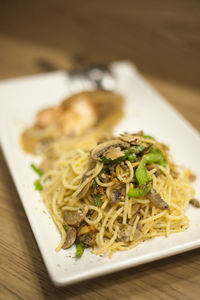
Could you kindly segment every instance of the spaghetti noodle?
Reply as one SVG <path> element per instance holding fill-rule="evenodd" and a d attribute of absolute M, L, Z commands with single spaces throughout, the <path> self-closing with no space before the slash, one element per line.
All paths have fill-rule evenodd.
<path fill-rule="evenodd" d="M 140 132 L 135 134 L 124 134 L 117 138 L 104 139 L 101 143 L 97 144 L 98 137 L 85 136 L 82 140 L 73 141 L 73 148 L 65 141 L 64 146 L 55 142 L 53 151 L 54 155 L 53 164 L 46 168 L 41 180 L 43 188 L 41 194 L 48 209 L 61 234 L 61 240 L 56 249 L 58 251 L 62 248 L 68 248 L 77 242 L 87 247 L 92 247 L 94 253 L 98 255 L 103 254 L 113 255 L 116 251 L 132 249 L 144 241 L 151 238 L 161 236 L 167 237 L 171 234 L 186 230 L 189 226 L 189 221 L 185 214 L 185 210 L 190 200 L 194 195 L 194 190 L 190 182 L 191 172 L 179 166 L 175 165 L 167 147 L 154 139 Z"/>

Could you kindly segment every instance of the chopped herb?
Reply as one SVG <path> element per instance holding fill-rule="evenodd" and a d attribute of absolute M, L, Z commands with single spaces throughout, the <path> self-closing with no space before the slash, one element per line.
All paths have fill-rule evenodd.
<path fill-rule="evenodd" d="M 94 179 L 93 183 L 92 187 L 93 185 L 93 190 L 97 190 L 95 189 L 99 186 L 98 185 Z"/>
<path fill-rule="evenodd" d="M 33 170 L 41 177 L 43 173 L 42 170 L 37 167 L 32 163 L 31 165 L 30 165 Z"/>
<path fill-rule="evenodd" d="M 65 224 L 63 224 L 63 227 L 66 232 L 67 230 L 67 225 Z"/>
<path fill-rule="evenodd" d="M 40 184 L 40 179 L 38 179 L 34 182 L 35 190 L 41 191 L 40 190 L 44 189 L 43 188 L 43 187 L 41 183 Z M 39 176 L 40 178 L 42 175 L 42 170 L 37 167 L 32 163 L 30 166 L 31 166 L 31 167 Z"/>
<path fill-rule="evenodd" d="M 94 201 L 94 205 L 98 207 L 101 207 L 102 203 L 100 194 L 94 194 L 93 197 Z"/>
<path fill-rule="evenodd" d="M 34 182 L 35 190 L 38 190 L 39 191 L 43 189 L 43 186 L 41 184 L 39 179 Z"/>
<path fill-rule="evenodd" d="M 124 150 L 124 155 L 126 158 L 130 155 L 128 154 L 131 154 L 131 149 L 128 149 Z"/>
<path fill-rule="evenodd" d="M 117 159 L 113 160 L 109 158 L 108 160 L 106 157 L 101 157 L 101 162 L 103 162 L 105 164 L 110 164 L 111 165 L 117 163 Z"/>
<path fill-rule="evenodd" d="M 82 242 L 77 241 L 76 244 L 76 256 L 79 258 L 83 255 L 85 248 L 84 244 L 80 243 Z"/>

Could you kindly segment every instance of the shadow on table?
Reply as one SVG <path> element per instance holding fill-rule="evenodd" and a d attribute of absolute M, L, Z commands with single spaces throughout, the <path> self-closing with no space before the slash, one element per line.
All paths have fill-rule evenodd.
<path fill-rule="evenodd" d="M 31 259 L 32 265 L 32 271 L 37 279 L 37 284 L 41 287 L 42 299 L 89 299 L 111 299 L 115 298 L 120 299 L 132 299 L 132 296 L 137 297 L 142 297 L 154 294 L 155 290 L 159 290 L 160 295 L 166 295 L 170 296 L 170 291 L 172 291 L 172 285 L 177 283 L 184 284 L 184 282 L 191 283 L 189 282 L 195 283 L 195 278 L 199 272 L 199 266 L 195 264 L 196 259 L 199 259 L 200 255 L 200 249 L 195 250 L 185 253 L 143 265 L 96 278 L 72 285 L 67 287 L 59 288 L 54 287 L 49 278 L 37 245 L 27 219 L 8 170 L 0 148 L 0 164 L 3 171 L 3 184 L 10 192 L 16 196 L 8 198 L 10 202 L 8 204 L 10 209 L 14 211 L 19 227 L 23 237 L 23 247 L 25 247 Z M 173 293 L 178 293 L 178 291 L 173 291 Z M 184 264 L 184 270 L 182 267 Z"/>

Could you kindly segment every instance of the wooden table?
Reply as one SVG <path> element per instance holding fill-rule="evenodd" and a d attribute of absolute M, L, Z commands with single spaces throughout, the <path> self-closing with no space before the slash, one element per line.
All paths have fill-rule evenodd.
<path fill-rule="evenodd" d="M 87 0 L 70 2 L 48 0 L 50 1 L 8 1 L 0 2 L 0 78 L 3 79 L 58 69 L 68 69 L 96 62 L 106 63 L 112 61 L 126 59 L 133 61 L 153 86 L 173 104 L 196 129 L 200 130 L 200 57 L 199 53 L 200 45 L 200 5 L 198 1 L 166 1 L 167 3 L 156 1 L 91 1 Z M 158 261 L 59 289 L 54 287 L 50 281 L 29 224 L 2 154 L 0 152 L 0 218 L 1 222 L 0 231 L 0 300 L 16 299 L 125 299 L 198 299 L 200 295 L 200 249 L 192 251 Z"/>

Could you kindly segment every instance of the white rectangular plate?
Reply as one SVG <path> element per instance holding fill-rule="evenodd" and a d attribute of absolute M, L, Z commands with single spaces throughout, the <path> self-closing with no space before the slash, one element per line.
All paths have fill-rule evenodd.
<path fill-rule="evenodd" d="M 37 178 L 30 166 L 31 162 L 39 163 L 39 159 L 33 156 L 25 154 L 20 147 L 19 140 L 20 134 L 26 125 L 30 125 L 34 122 L 34 118 L 37 111 L 44 107 L 57 104 L 70 94 L 70 81 L 65 72 L 56 72 L 48 74 L 4 81 L 0 82 L 0 131 L 1 145 L 11 173 L 42 255 L 50 276 L 55 285 L 60 286 L 108 273 L 155 260 L 195 248 L 200 246 L 200 210 L 188 206 L 187 213 L 190 220 L 190 228 L 184 232 L 172 235 L 168 238 L 160 237 L 146 241 L 131 251 L 116 253 L 112 259 L 93 255 L 88 248 L 81 259 L 74 259 L 75 251 L 74 247 L 68 250 L 62 250 L 58 253 L 54 250 L 59 242 L 60 235 L 46 209 L 38 192 L 34 190 L 33 181 Z M 200 193 L 200 140 L 198 132 L 154 90 L 147 83 L 132 65 L 124 62 L 111 65 L 117 81 L 116 91 L 122 94 L 125 99 L 125 117 L 115 128 L 116 135 L 124 131 L 135 132 L 142 129 L 148 134 L 155 136 L 158 140 L 169 145 L 176 162 L 190 168 L 197 176 L 197 180 L 194 185 L 198 196 Z"/>

